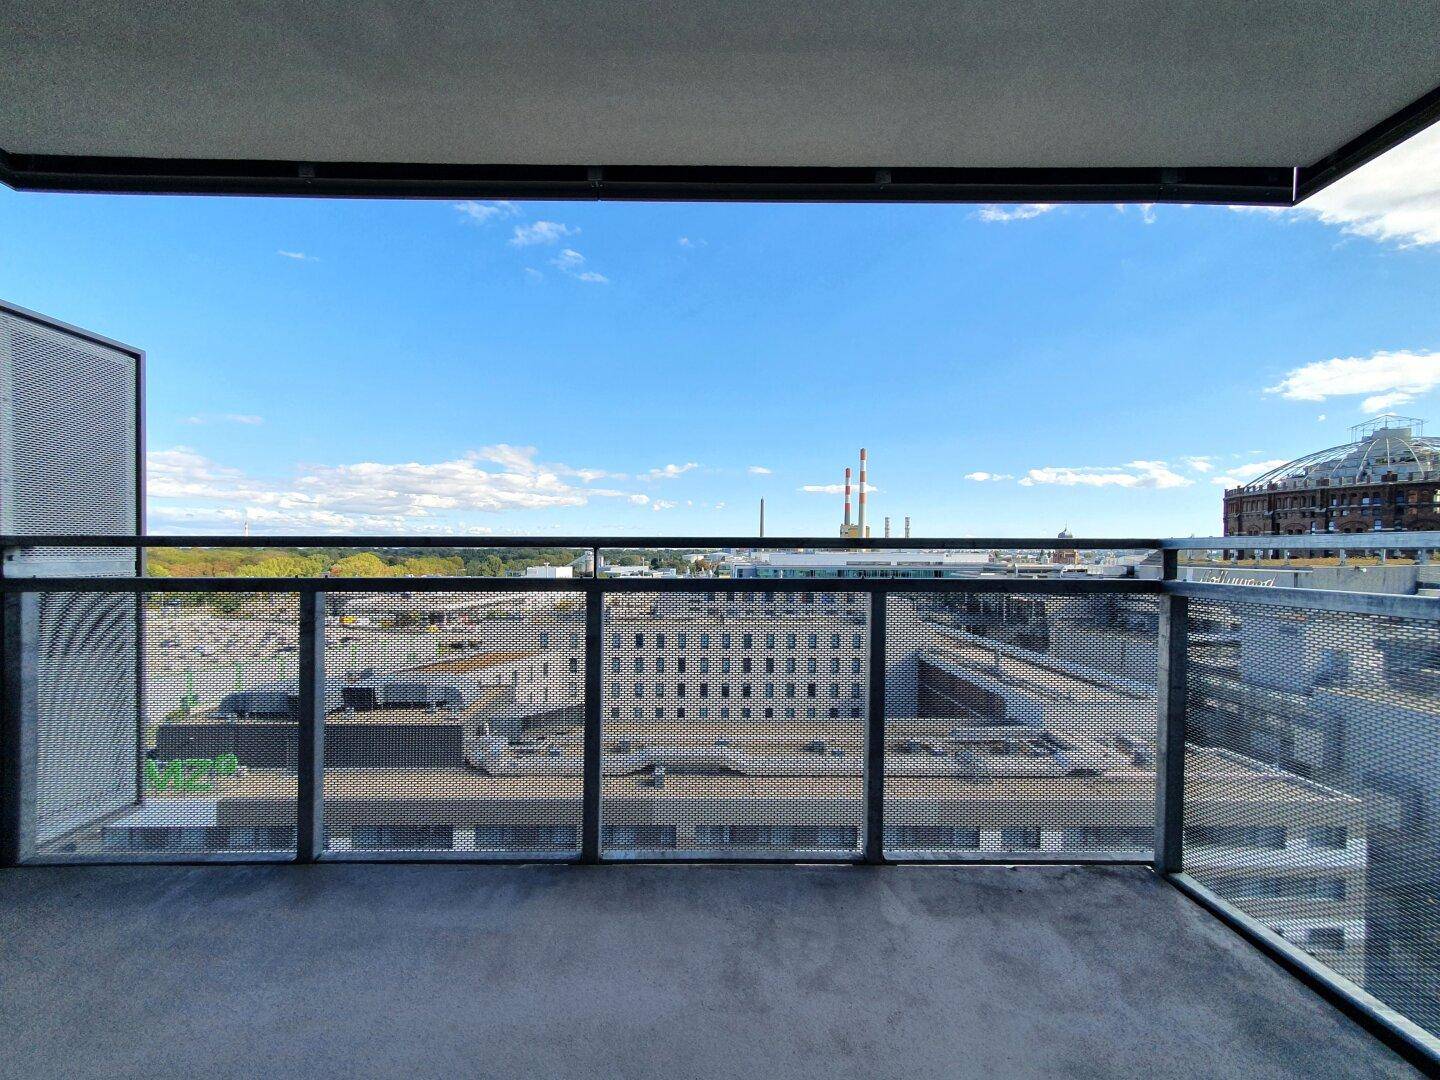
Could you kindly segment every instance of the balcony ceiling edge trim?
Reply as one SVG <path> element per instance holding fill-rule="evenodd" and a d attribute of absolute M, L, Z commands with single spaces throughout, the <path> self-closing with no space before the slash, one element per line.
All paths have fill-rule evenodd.
<path fill-rule="evenodd" d="M 903 203 L 1071 202 L 1224 203 L 1285 206 L 1294 202 L 1294 170 L 1291 166 L 1253 167 L 979 168 L 612 165 L 492 165 L 216 159 L 175 159 L 10 153 L 0 147 L 0 180 L 16 190 L 98 193 L 254 195 L 338 197 L 800 202 L 809 201 Z"/>

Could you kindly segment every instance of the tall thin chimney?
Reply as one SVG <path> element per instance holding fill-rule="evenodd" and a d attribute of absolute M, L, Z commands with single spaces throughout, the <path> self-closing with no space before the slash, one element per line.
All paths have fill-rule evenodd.
<path fill-rule="evenodd" d="M 884 526 L 884 530 L 883 532 L 884 538 L 891 538 L 890 516 L 885 516 L 883 520 Z"/>
<path fill-rule="evenodd" d="M 844 495 L 844 520 L 843 522 L 844 530 L 848 532 L 851 522 L 851 478 L 852 472 L 850 467 L 846 467 L 845 472 Z"/>
<path fill-rule="evenodd" d="M 867 491 L 867 454 L 866 449 L 862 447 L 860 451 L 859 481 L 858 518 L 858 532 L 861 537 L 868 536 L 865 525 L 866 515 Z"/>
<path fill-rule="evenodd" d="M 763 497 L 759 500 L 759 537 L 762 538 L 765 536 L 765 501 Z"/>
<path fill-rule="evenodd" d="M 911 538 L 911 520 L 909 515 L 904 516 L 904 538 L 907 539 Z"/>

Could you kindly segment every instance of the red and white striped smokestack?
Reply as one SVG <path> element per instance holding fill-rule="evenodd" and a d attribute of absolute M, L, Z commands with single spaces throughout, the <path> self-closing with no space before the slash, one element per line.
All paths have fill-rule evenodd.
<path fill-rule="evenodd" d="M 843 524 L 845 529 L 848 530 L 851 524 L 851 471 L 850 467 L 845 467 L 844 498 L 844 519 Z"/>
<path fill-rule="evenodd" d="M 857 521 L 858 533 L 861 538 L 866 537 L 865 524 L 867 493 L 867 453 L 865 448 L 860 448 L 859 480 L 858 517 Z"/>

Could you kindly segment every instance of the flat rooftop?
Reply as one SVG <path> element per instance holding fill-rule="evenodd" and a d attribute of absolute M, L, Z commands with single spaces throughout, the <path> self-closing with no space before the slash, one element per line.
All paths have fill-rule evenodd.
<path fill-rule="evenodd" d="M 918 867 L 321 865 L 299 866 L 23 868 L 0 876 L 0 979 L 8 1032 L 4 1075 L 70 1078 L 171 1075 L 183 1067 L 213 1078 L 415 1075 L 661 1078 L 723 1076 L 862 1078 L 1125 1076 L 1407 1077 L 1419 1074 L 1340 1012 L 1151 872 L 1139 867 Z"/>

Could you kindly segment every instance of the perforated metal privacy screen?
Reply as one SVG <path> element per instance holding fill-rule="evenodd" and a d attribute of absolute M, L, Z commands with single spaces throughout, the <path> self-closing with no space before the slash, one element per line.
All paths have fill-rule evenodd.
<path fill-rule="evenodd" d="M 1155 803 L 1156 679 L 1158 606 L 1155 597 L 1114 595 L 1056 596 L 1032 593 L 975 592 L 939 594 L 891 594 L 887 611 L 885 849 L 892 856 L 919 851 L 979 858 L 1060 852 L 1079 861 L 1100 851 L 1146 858 L 1153 849 Z"/>
<path fill-rule="evenodd" d="M 1184 870 L 1211 890 L 1432 1032 L 1440 1031 L 1440 682 L 1440 626 L 1428 621 L 1191 600 L 1184 840 Z"/>
<path fill-rule="evenodd" d="M 297 719 L 297 618 L 294 594 L 122 594 L 49 592 L 37 595 L 39 618 L 34 806 L 37 853 L 53 857 L 146 855 L 293 850 L 295 845 Z M 143 690 L 136 661 L 143 658 Z"/>
<path fill-rule="evenodd" d="M 324 816 L 329 850 L 358 852 L 575 853 L 580 845 L 585 663 L 584 594 L 537 592 L 386 594 L 335 591 L 327 594 Z"/>
<path fill-rule="evenodd" d="M 862 776 L 868 677 L 868 596 L 844 592 L 755 592 L 620 594 L 605 599 L 602 653 L 602 850 L 607 853 L 718 855 L 855 856 L 862 842 L 863 809 Z"/>
<path fill-rule="evenodd" d="M 0 309 L 0 442 L 0 531 L 12 534 L 75 533 L 128 535 L 136 532 L 137 359 L 132 355 Z"/>

